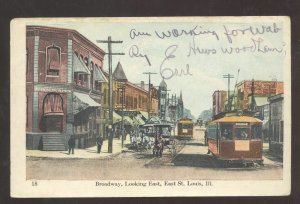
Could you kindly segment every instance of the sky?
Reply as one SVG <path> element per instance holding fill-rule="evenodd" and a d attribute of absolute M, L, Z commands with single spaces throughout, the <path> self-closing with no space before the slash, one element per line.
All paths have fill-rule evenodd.
<path fill-rule="evenodd" d="M 237 19 L 231 21 L 219 19 L 211 20 L 200 18 L 191 22 L 187 20 L 183 21 L 179 19 L 173 20 L 168 19 L 158 20 L 152 19 L 147 22 L 122 20 L 112 21 L 108 19 L 96 20 L 83 19 L 75 21 L 70 19 L 30 21 L 26 25 L 40 25 L 72 29 L 76 30 L 107 53 L 107 44 L 97 43 L 96 40 L 107 40 L 109 35 L 114 40 L 120 40 L 124 43 L 112 45 L 112 51 L 118 53 L 122 52 L 126 55 L 114 55 L 112 61 L 113 71 L 119 61 L 120 62 L 129 81 L 133 83 L 148 82 L 148 76 L 142 72 L 153 72 L 158 73 L 151 76 L 151 82 L 157 87 L 164 77 L 171 94 L 179 95 L 182 90 L 184 106 L 190 110 L 196 118 L 204 110 L 212 108 L 212 93 L 217 90 L 227 90 L 227 79 L 222 78 L 226 73 L 235 76 L 231 81 L 232 90 L 236 81 L 249 80 L 283 80 L 284 62 L 288 46 L 284 39 L 286 32 L 282 23 L 277 19 L 271 20 L 257 19 L 255 22 L 243 19 Z M 107 55 L 104 60 L 104 70 L 108 69 Z M 231 54 L 226 53 L 225 49 L 232 50 Z"/>

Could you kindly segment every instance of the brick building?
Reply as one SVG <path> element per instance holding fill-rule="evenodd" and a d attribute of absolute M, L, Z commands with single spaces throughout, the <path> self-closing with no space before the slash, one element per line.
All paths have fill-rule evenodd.
<path fill-rule="evenodd" d="M 213 116 L 217 115 L 224 112 L 225 110 L 225 106 L 227 99 L 227 93 L 229 92 L 221 90 L 222 91 L 218 90 L 214 92 L 212 96 L 213 100 L 213 105 L 212 112 Z"/>
<path fill-rule="evenodd" d="M 254 80 L 254 96 L 258 96 L 262 97 L 263 96 L 267 97 L 272 95 L 276 95 L 284 92 L 283 82 L 277 81 L 270 81 Z M 249 101 L 249 96 L 252 95 L 252 89 L 251 91 L 252 85 L 252 80 L 244 80 L 242 81 L 236 85 L 237 93 L 237 100 L 236 109 L 244 110 L 248 110 L 251 103 L 251 101 Z"/>
<path fill-rule="evenodd" d="M 270 122 L 269 125 L 269 134 L 270 140 L 269 149 L 271 153 L 277 156 L 282 158 L 283 157 L 283 153 L 284 133 L 284 95 L 282 94 L 278 94 L 276 95 L 268 98 L 269 104 L 269 112 L 270 110 L 269 117 Z"/>
<path fill-rule="evenodd" d="M 26 147 L 29 149 L 54 150 L 66 150 L 68 137 L 74 134 L 77 148 L 84 148 L 95 144 L 95 138 L 99 134 L 101 105 L 101 88 L 102 84 L 107 82 L 102 72 L 104 51 L 98 47 L 75 30 L 40 26 L 27 26 L 26 31 L 26 86 L 27 108 L 26 133 Z"/>
<path fill-rule="evenodd" d="M 145 89 L 139 86 L 128 81 L 122 66 L 121 63 L 119 63 L 114 71 L 113 76 L 117 83 L 118 90 L 116 94 L 115 109 L 117 110 L 121 110 L 123 97 L 124 97 L 124 100 L 123 107 L 125 111 L 130 111 L 147 112 L 148 95 L 148 91 Z M 122 95 L 122 86 L 124 90 L 124 95 Z"/>

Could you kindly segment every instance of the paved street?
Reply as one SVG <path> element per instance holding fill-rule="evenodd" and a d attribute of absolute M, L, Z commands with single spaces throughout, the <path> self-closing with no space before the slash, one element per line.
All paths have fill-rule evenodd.
<path fill-rule="evenodd" d="M 248 167 L 237 166 L 228 168 L 219 168 L 211 155 L 207 155 L 207 146 L 203 146 L 203 130 L 198 127 L 194 128 L 194 139 L 189 141 L 184 141 L 178 142 L 177 149 L 177 155 L 172 155 L 170 151 L 166 149 L 163 154 L 162 158 L 153 157 L 151 150 L 142 152 L 136 152 L 132 150 L 123 150 L 123 153 L 113 156 L 93 158 L 49 158 L 27 157 L 27 179 L 34 179 L 81 180 L 90 180 L 103 179 L 108 180 L 117 179 L 121 180 L 128 179 L 136 180 L 143 179 L 164 179 L 168 180 L 185 179 L 221 179 L 225 180 L 230 179 L 251 179 L 255 180 L 266 179 L 282 179 L 282 162 L 269 156 L 267 152 L 267 146 L 264 145 L 264 166 Z"/>

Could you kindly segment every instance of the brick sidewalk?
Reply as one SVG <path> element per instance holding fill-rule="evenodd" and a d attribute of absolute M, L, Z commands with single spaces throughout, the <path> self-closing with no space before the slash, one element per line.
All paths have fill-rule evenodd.
<path fill-rule="evenodd" d="M 130 137 L 128 134 L 125 141 L 124 139 L 124 146 L 122 150 L 121 144 L 121 140 L 119 139 L 114 138 L 113 140 L 113 144 L 112 149 L 113 147 L 113 151 L 112 153 L 108 153 L 108 140 L 104 140 L 100 154 L 97 154 L 97 147 L 95 146 L 84 149 L 75 149 L 73 154 L 68 155 L 68 151 L 51 151 L 31 150 L 26 150 L 26 155 L 27 157 L 46 158 L 100 158 L 119 154 L 120 153 L 124 150 L 126 150 L 130 143 Z"/>

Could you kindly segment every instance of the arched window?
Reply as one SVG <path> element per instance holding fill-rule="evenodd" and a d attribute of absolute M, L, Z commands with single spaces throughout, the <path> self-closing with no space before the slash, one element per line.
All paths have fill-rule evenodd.
<path fill-rule="evenodd" d="M 46 51 L 47 57 L 46 67 L 47 69 L 47 75 L 58 76 L 59 74 L 60 65 L 61 59 L 61 55 L 60 48 L 54 45 L 53 45 L 49 47 L 48 46 Z"/>
<path fill-rule="evenodd" d="M 62 98 L 59 94 L 55 93 L 50 93 L 46 95 L 43 102 L 43 107 L 44 115 L 63 115 L 63 102 Z"/>
<path fill-rule="evenodd" d="M 45 96 L 45 97 L 43 101 L 43 117 L 42 130 L 46 132 L 62 132 L 62 121 L 64 113 L 63 110 L 63 100 L 61 96 L 59 94 L 55 93 L 50 93 Z"/>

